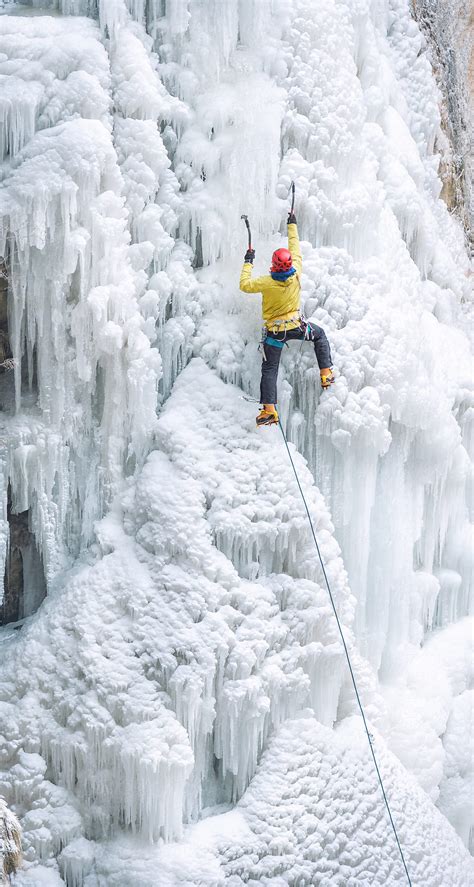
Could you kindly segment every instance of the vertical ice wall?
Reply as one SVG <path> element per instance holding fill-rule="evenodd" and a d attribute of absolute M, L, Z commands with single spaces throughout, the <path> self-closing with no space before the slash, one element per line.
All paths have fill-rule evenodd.
<path fill-rule="evenodd" d="M 224 377 L 257 391 L 257 359 L 251 342 L 257 338 L 258 308 L 231 292 L 232 255 L 243 247 L 237 224 L 241 210 L 248 211 L 257 231 L 257 263 L 284 216 L 283 204 L 291 178 L 297 179 L 300 229 L 309 242 L 304 254 L 303 301 L 305 312 L 329 329 L 340 377 L 333 393 L 320 403 L 311 354 L 284 355 L 289 386 L 281 385 L 280 398 L 290 433 L 304 451 L 329 502 L 358 602 L 357 626 L 363 651 L 386 675 L 433 624 L 442 624 L 447 605 L 455 619 L 467 612 L 472 576 L 465 486 L 470 468 L 466 450 L 472 413 L 469 352 L 464 333 L 464 300 L 468 295 L 467 267 L 461 232 L 439 197 L 440 187 L 433 147 L 439 125 L 438 96 L 420 34 L 406 2 L 348 4 L 325 1 L 315 14 L 310 4 L 245 4 L 238 15 L 232 4 L 226 4 L 225 15 L 214 16 L 212 4 L 182 3 L 151 26 L 161 61 L 159 71 L 167 88 L 191 108 L 191 119 L 176 143 L 168 136 L 176 174 L 185 190 L 181 236 L 191 240 L 198 265 L 223 257 L 219 272 L 228 282 L 214 311 L 207 314 L 197 332 L 196 347 Z M 282 152 L 276 200 L 265 198 L 277 178 L 277 156 Z M 459 575 L 458 591 L 449 592 L 444 579 Z M 392 515 L 387 514 L 387 501 L 400 503 Z M 425 583 L 425 575 L 435 575 L 440 586 Z M 277 85 L 287 95 L 284 114 Z"/>
<path fill-rule="evenodd" d="M 212 261 L 218 219 L 213 215 L 226 186 L 220 178 L 221 168 L 233 170 L 233 144 L 226 144 L 222 107 L 229 94 L 228 80 L 239 79 L 239 92 L 228 105 L 232 124 L 243 100 L 245 111 L 244 129 L 253 135 L 240 167 L 247 208 L 262 236 L 257 242 L 257 263 L 263 250 L 270 254 L 268 238 L 279 221 L 267 207 L 261 217 L 266 187 L 258 152 L 272 131 L 278 109 L 265 99 L 266 114 L 252 80 L 259 68 L 287 93 L 286 109 L 281 121 L 283 155 L 276 194 L 284 200 L 291 178 L 297 179 L 299 228 L 309 243 L 304 249 L 303 302 L 306 313 L 329 330 L 340 376 L 332 394 L 320 402 L 312 356 L 284 354 L 287 384 L 281 386 L 280 401 L 290 434 L 307 457 L 330 506 L 357 602 L 356 629 L 361 648 L 385 680 L 393 680 L 428 632 L 472 612 L 472 546 L 468 504 L 472 409 L 471 363 L 465 331 L 469 296 L 468 270 L 462 233 L 439 197 L 441 188 L 433 149 L 439 125 L 438 95 L 420 33 L 406 3 L 321 3 L 316 14 L 311 3 L 294 3 L 290 25 L 287 7 L 247 4 L 233 53 L 229 53 L 229 30 L 236 25 L 231 16 L 212 30 L 212 58 L 203 58 L 206 40 L 192 31 L 205 14 L 200 3 L 181 4 L 179 17 L 167 16 L 155 24 L 155 40 L 162 62 L 159 70 L 168 88 L 198 113 L 176 148 L 177 175 L 186 182 L 186 202 L 199 213 L 209 197 L 213 201 L 191 232 L 199 259 Z M 221 304 L 205 317 L 197 332 L 196 347 L 223 377 L 257 393 L 257 310 L 223 291 Z M 243 242 L 229 232 L 219 251 L 228 267 L 229 242 L 237 251 Z M 213 124 L 204 149 L 195 134 L 211 114 Z M 265 171 L 269 171 L 277 148 L 276 140 L 265 148 Z M 238 197 L 232 208 L 234 231 L 241 207 Z M 182 145 L 193 145 L 189 160 L 182 152 Z M 232 276 L 218 266 L 230 289 Z"/>
<path fill-rule="evenodd" d="M 92 540 L 93 523 L 111 500 L 122 477 L 143 460 L 153 429 L 160 364 L 158 352 L 149 347 L 156 334 L 140 313 L 138 300 L 146 289 L 142 267 L 150 262 L 149 244 L 140 250 L 130 245 L 130 224 L 123 194 L 127 194 L 127 149 L 135 136 L 122 119 L 117 124 L 117 148 L 112 141 L 111 94 L 118 112 L 143 117 L 139 108 L 127 109 L 120 45 L 111 68 L 94 23 L 73 18 L 66 38 L 58 20 L 1 18 L 2 78 L 9 86 L 2 96 L 4 157 L 1 196 L 1 254 L 5 256 L 9 279 L 9 337 L 15 365 L 14 382 L 15 417 L 8 421 L 10 451 L 3 469 L 11 483 L 14 510 L 31 510 L 33 527 L 50 581 L 66 558 Z M 153 185 L 140 196 L 143 208 L 158 191 L 160 170 L 168 164 L 154 124 L 151 136 L 143 120 L 142 144 Z M 140 95 L 156 115 L 157 96 Z M 61 51 L 51 52 L 51 41 L 61 33 Z M 160 248 L 157 229 L 154 249 Z M 36 399 L 27 393 L 37 389 Z"/>
<path fill-rule="evenodd" d="M 21 502 L 35 510 L 35 526 L 54 576 L 62 540 L 72 552 L 91 538 L 94 519 L 145 457 L 154 431 L 169 461 L 154 457 L 98 532 L 98 567 L 80 575 L 60 601 L 51 598 L 29 635 L 9 648 L 10 666 L 2 687 L 8 725 L 7 786 L 25 812 L 31 858 L 48 863 L 67 844 L 64 868 L 80 884 L 97 848 L 82 845 L 76 870 L 73 842 L 128 828 L 151 837 L 179 835 L 183 819 L 206 804 L 240 797 L 273 730 L 301 705 L 310 704 L 320 721 L 332 724 L 337 715 L 342 672 L 332 624 L 303 533 L 304 520 L 272 437 L 258 447 L 242 403 L 216 385 L 215 375 L 257 393 L 259 306 L 237 292 L 236 281 L 246 236 L 239 215 L 248 211 L 257 242 L 257 270 L 263 272 L 284 227 L 288 182 L 296 177 L 304 256 L 303 297 L 305 312 L 328 328 L 339 378 L 333 392 L 320 399 L 313 357 L 305 352 L 285 353 L 280 401 L 286 429 L 306 457 L 331 509 L 357 603 L 357 642 L 374 669 L 358 666 L 380 724 L 384 708 L 373 691 L 376 671 L 393 680 L 397 666 L 415 654 L 427 628 L 452 622 L 467 611 L 469 569 L 465 501 L 469 407 L 467 348 L 463 329 L 464 257 L 458 230 L 441 203 L 433 147 L 437 97 L 417 30 L 405 2 L 265 2 L 51 3 L 66 14 L 99 16 L 102 43 L 93 24 L 78 20 L 64 53 L 46 52 L 48 36 L 63 34 L 60 23 L 21 23 L 21 47 L 11 41 L 12 23 L 3 25 L 9 60 L 33 87 L 16 86 L 26 103 L 15 125 L 7 103 L 8 157 L 2 171 L 12 274 L 12 333 L 18 362 L 25 348 L 38 381 L 39 407 L 26 411 L 18 364 L 16 392 L 20 411 L 9 427 L 14 452 L 11 478 Z M 438 744 L 450 717 L 451 694 L 424 743 L 433 755 L 453 819 L 465 836 L 465 813 L 454 807 Z M 334 571 L 348 632 L 353 606 L 323 504 L 314 500 L 327 555 Z M 194 350 L 213 372 L 194 362 L 178 382 L 160 426 L 155 427 L 155 404 L 166 399 Z M 30 645 L 48 664 L 48 680 L 24 670 Z M 25 754 L 21 738 L 33 697 L 36 714 Z M 21 196 L 32 191 L 27 214 Z M 55 683 L 59 648 L 61 685 Z"/>

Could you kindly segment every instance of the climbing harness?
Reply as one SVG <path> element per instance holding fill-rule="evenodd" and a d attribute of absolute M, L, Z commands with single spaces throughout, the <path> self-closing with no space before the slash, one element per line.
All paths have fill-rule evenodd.
<path fill-rule="evenodd" d="M 271 323 L 271 328 L 263 327 L 262 332 L 262 337 L 260 342 L 258 348 L 262 353 L 263 360 L 266 360 L 265 352 L 263 347 L 265 344 L 280 348 L 289 347 L 286 338 L 288 324 L 298 322 L 299 327 L 304 334 L 304 337 L 301 342 L 298 354 L 298 362 L 303 348 L 304 341 L 312 341 L 311 334 L 311 324 L 300 315 L 296 315 L 286 320 L 278 320 Z M 279 334 L 280 330 L 278 329 L 281 325 L 283 328 L 284 336 L 284 340 L 278 340 L 269 335 L 271 332 Z"/>
<path fill-rule="evenodd" d="M 263 360 L 266 360 L 265 352 L 263 347 L 265 344 L 280 348 L 289 347 L 286 338 L 289 324 L 292 324 L 291 330 L 295 323 L 300 323 L 300 319 L 299 315 L 295 315 L 290 318 L 272 321 L 270 327 L 262 327 L 262 337 L 258 347 L 261 351 L 263 356 Z M 276 339 L 270 335 L 271 333 L 276 334 L 280 334 L 280 332 L 284 332 L 284 338 L 281 340 Z M 279 330 L 281 326 L 283 330 Z"/>
<path fill-rule="evenodd" d="M 286 340 L 287 324 L 294 322 L 294 318 L 290 318 L 285 320 L 278 320 L 273 323 L 270 328 L 264 326 L 262 329 L 262 336 L 258 348 L 262 354 L 262 358 L 265 362 L 267 360 L 264 347 L 265 344 L 273 346 L 282 349 L 284 346 L 289 347 Z M 283 326 L 284 337 L 282 340 L 276 339 L 270 335 L 270 333 L 279 334 L 279 326 Z"/>
<path fill-rule="evenodd" d="M 373 747 L 375 739 L 369 731 L 364 710 L 358 689 L 349 653 L 326 571 L 314 528 L 312 520 L 296 469 L 282 424 L 278 421 L 288 455 L 304 506 L 325 581 L 327 589 L 346 657 L 355 694 L 358 705 L 362 718 L 376 772 L 389 818 L 403 865 L 409 887 L 413 887 L 403 852 L 394 821 Z"/>
<path fill-rule="evenodd" d="M 274 338 L 270 336 L 266 336 L 264 340 L 264 344 L 270 345 L 281 349 L 283 348 L 285 344 L 287 344 L 284 340 L 282 341 L 275 339 Z"/>
<path fill-rule="evenodd" d="M 280 333 L 280 327 L 283 327 L 283 330 L 285 333 L 289 324 L 298 324 L 300 321 L 300 314 L 295 314 L 289 318 L 283 319 L 278 319 L 271 321 L 271 324 L 267 332 Z"/>

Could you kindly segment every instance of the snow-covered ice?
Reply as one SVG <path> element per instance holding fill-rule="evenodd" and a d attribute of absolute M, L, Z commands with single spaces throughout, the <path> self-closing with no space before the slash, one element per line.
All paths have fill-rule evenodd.
<path fill-rule="evenodd" d="M 283 243 L 290 181 L 294 179 L 303 256 L 302 309 L 325 328 L 333 349 L 336 384 L 321 396 L 312 349 L 285 348 L 280 373 L 280 413 L 322 550 L 414 886 L 468 887 L 474 876 L 467 850 L 472 826 L 470 738 L 472 711 L 472 539 L 469 518 L 473 401 L 469 341 L 469 267 L 460 226 L 439 198 L 439 97 L 420 31 L 404 0 L 172 0 L 35 0 L 23 6 L 0 2 L 0 247 L 9 279 L 8 322 L 15 372 L 1 376 L 1 557 L 6 558 L 8 490 L 14 512 L 26 512 L 44 567 L 48 596 L 22 629 L 0 628 L 0 791 L 22 819 L 26 862 L 16 887 L 154 887 L 257 884 L 332 885 L 402 884 L 404 877 L 354 700 L 344 656 L 302 503 L 278 427 L 255 432 L 253 397 L 258 396 L 260 299 L 240 293 L 236 284 L 246 242 L 241 212 L 251 217 L 257 274 L 266 271 L 272 249 Z"/>

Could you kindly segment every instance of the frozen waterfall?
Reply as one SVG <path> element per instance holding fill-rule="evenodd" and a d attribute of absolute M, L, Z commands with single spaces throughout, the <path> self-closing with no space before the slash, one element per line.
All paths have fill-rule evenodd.
<path fill-rule="evenodd" d="M 253 398 L 259 397 L 260 298 L 238 292 L 238 278 L 246 242 L 241 213 L 251 217 L 257 273 L 265 273 L 272 250 L 285 243 L 288 190 L 294 179 L 303 256 L 302 308 L 330 337 L 337 382 L 322 395 L 312 349 L 293 344 L 282 353 L 279 408 L 331 582 L 414 887 L 467 887 L 472 883 L 473 767 L 469 749 L 473 699 L 471 466 L 473 415 L 469 263 L 460 222 L 440 198 L 440 100 L 427 43 L 405 0 L 77 0 L 0 0 L 0 351 L 15 369 L 0 368 L 0 561 L 6 577 L 0 644 L 0 792 L 23 825 L 24 863 L 14 887 L 215 887 L 247 885 L 349 887 L 406 883 L 351 688 L 344 655 L 303 506 L 278 427 L 255 431 Z"/>

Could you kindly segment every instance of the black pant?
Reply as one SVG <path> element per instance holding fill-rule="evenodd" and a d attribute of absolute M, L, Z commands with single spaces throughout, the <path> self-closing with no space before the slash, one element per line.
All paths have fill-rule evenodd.
<path fill-rule="evenodd" d="M 303 323 L 300 327 L 277 333 L 269 332 L 264 342 L 264 358 L 262 362 L 262 368 L 260 396 L 261 403 L 273 404 L 277 403 L 277 379 L 282 347 L 267 342 L 269 338 L 282 342 L 294 340 L 302 340 L 306 338 L 314 344 L 316 359 L 320 369 L 332 367 L 332 361 L 329 343 L 324 330 L 320 327 L 313 323 Z"/>

